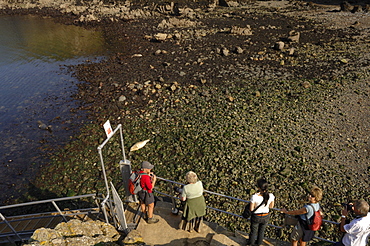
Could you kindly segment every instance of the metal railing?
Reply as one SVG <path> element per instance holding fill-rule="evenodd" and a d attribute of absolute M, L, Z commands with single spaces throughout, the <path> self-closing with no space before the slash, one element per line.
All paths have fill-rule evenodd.
<path fill-rule="evenodd" d="M 225 195 L 220 193 L 212 192 L 213 191 L 204 190 L 204 194 L 205 193 L 233 200 L 246 203 L 250 203 L 250 201 L 230 196 Z M 241 215 L 233 213 L 220 209 L 208 206 L 207 207 L 207 208 L 212 210 L 226 214 L 240 218 L 244 219 Z M 163 178 L 157 176 L 157 179 L 160 180 L 181 186 L 186 185 L 181 183 L 170 180 Z M 163 196 L 166 196 L 171 198 L 172 199 L 179 199 L 179 197 L 172 196 L 172 195 L 161 192 L 156 189 L 154 189 L 155 192 Z M 319 239 L 317 240 L 333 243 L 335 242 L 324 238 L 323 238 L 315 236 L 314 238 Z M 327 220 L 323 220 L 323 223 L 328 223 L 336 225 L 340 224 L 337 222 Z M 273 227 L 279 229 L 283 229 L 283 227 L 278 225 L 268 224 L 268 226 Z M 272 208 L 272 210 L 280 212 L 280 208 Z"/>
<path fill-rule="evenodd" d="M 53 205 L 57 212 L 56 215 L 49 215 L 56 212 L 46 212 L 46 211 L 35 214 L 26 214 L 16 216 L 12 216 L 11 218 L 20 217 L 19 219 L 14 219 L 8 220 L 6 216 L 3 215 L 4 212 L 0 212 L 0 218 L 12 232 L 12 236 L 13 235 L 23 242 L 25 239 L 21 236 L 31 231 L 17 231 L 10 223 L 18 222 L 27 221 L 35 219 L 42 219 L 51 218 L 59 216 L 66 222 L 68 221 L 64 214 L 75 210 L 62 211 L 57 204 L 57 202 L 69 201 L 77 199 L 92 198 L 96 201 L 96 199 L 103 199 L 94 194 L 85 194 L 87 195 L 82 195 L 70 197 L 58 198 L 39 201 L 36 201 L 18 204 L 9 205 L 0 207 L 0 211 L 11 209 L 19 208 L 29 206 L 41 205 L 41 204 L 45 205 L 49 203 Z M 74 213 L 74 215 L 84 214 L 86 213 L 81 212 L 79 213 Z M 27 216 L 27 218 L 20 218 L 23 216 Z M 82 208 L 78 210 L 83 210 Z"/>

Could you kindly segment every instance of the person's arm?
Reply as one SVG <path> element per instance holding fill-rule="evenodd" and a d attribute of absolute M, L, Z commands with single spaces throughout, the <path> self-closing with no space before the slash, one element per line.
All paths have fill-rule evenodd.
<path fill-rule="evenodd" d="M 287 209 L 283 208 L 282 207 L 281 212 L 285 213 L 286 214 L 293 215 L 297 215 L 306 214 L 308 212 L 306 208 L 304 207 L 300 208 L 302 209 L 289 211 Z"/>
<path fill-rule="evenodd" d="M 180 199 L 181 201 L 185 201 L 186 199 L 185 186 L 184 186 L 182 190 L 182 192 L 180 196 Z"/>
<path fill-rule="evenodd" d="M 348 212 L 346 208 L 345 207 L 342 211 L 342 213 L 340 225 L 340 231 L 342 232 L 346 232 L 346 229 L 345 231 L 344 226 L 346 223 L 346 218 L 348 214 Z"/>
<path fill-rule="evenodd" d="M 274 201 L 272 201 L 269 206 L 270 209 L 274 207 Z"/>
<path fill-rule="evenodd" d="M 155 175 L 152 173 L 150 177 L 151 177 L 151 179 L 152 189 L 154 187 L 157 179 L 156 175 Z"/>
<path fill-rule="evenodd" d="M 250 211 L 253 211 L 255 209 L 256 205 L 256 203 L 252 202 L 250 202 Z"/>

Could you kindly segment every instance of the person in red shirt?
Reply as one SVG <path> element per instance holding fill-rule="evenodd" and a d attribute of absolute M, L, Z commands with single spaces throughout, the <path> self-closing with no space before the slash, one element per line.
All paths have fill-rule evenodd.
<path fill-rule="evenodd" d="M 152 190 L 154 186 L 156 181 L 156 177 L 152 171 L 154 165 L 147 161 L 143 161 L 141 165 L 140 176 L 141 174 L 140 184 L 143 190 L 138 193 L 142 214 L 143 213 L 147 218 L 147 223 L 150 224 L 156 223 L 160 220 L 158 219 L 153 219 L 154 203 L 155 199 L 154 198 L 153 192 Z"/>

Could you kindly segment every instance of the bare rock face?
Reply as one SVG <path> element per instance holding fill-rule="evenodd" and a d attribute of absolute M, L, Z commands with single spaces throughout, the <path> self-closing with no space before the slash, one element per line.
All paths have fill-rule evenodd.
<path fill-rule="evenodd" d="M 30 240 L 29 244 L 25 244 L 26 246 L 51 245 L 94 245 L 100 243 L 104 243 L 104 245 L 117 245 L 115 242 L 119 239 L 120 235 L 112 225 L 99 221 L 91 221 L 83 222 L 79 220 L 72 220 L 65 223 L 64 221 L 56 226 L 55 229 L 45 228 L 40 228 L 35 231 Z"/>

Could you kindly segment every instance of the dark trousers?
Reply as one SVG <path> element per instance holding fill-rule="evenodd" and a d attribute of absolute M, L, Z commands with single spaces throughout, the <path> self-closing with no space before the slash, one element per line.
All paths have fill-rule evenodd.
<path fill-rule="evenodd" d="M 340 241 L 341 242 L 334 243 L 333 246 L 344 246 L 344 244 Z"/>
<path fill-rule="evenodd" d="M 262 244 L 264 237 L 265 228 L 267 227 L 267 224 L 269 220 L 269 215 L 263 216 L 258 216 L 253 214 L 251 218 L 251 231 L 249 237 L 249 244 L 254 245 L 252 244 L 260 245 Z"/>

